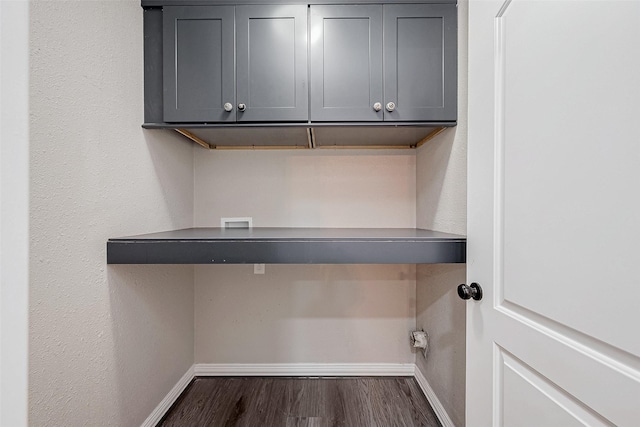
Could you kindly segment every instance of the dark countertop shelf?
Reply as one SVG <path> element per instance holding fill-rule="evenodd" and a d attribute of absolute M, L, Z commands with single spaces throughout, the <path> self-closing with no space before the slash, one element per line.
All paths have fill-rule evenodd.
<path fill-rule="evenodd" d="M 255 228 L 249 229 L 225 228 L 193 228 L 109 239 L 107 243 L 107 264 L 242 264 L 246 263 L 285 264 L 405 264 L 462 263 L 466 261 L 466 236 L 421 229 L 395 228 Z"/>

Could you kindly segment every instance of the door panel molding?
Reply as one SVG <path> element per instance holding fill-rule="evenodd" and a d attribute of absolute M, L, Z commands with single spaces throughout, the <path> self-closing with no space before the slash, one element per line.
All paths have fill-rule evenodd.
<path fill-rule="evenodd" d="M 525 410 L 536 410 L 538 416 L 535 420 L 525 416 L 518 410 L 518 415 L 526 425 L 543 425 L 544 421 L 540 417 L 546 415 L 537 406 L 547 400 L 550 406 L 546 409 L 554 413 L 554 418 L 565 417 L 561 414 L 566 412 L 565 427 L 573 419 L 576 425 L 584 425 L 610 427 L 614 425 L 582 402 L 529 365 L 501 347 L 496 345 L 494 351 L 494 365 L 497 369 L 496 384 L 498 390 L 495 408 L 495 419 L 498 425 L 513 425 L 513 421 L 504 411 L 515 410 L 506 406 L 505 401 L 513 397 L 515 393 L 509 391 L 507 384 L 515 380 L 521 382 L 526 387 L 530 387 L 529 393 L 534 392 L 526 402 L 519 402 L 510 404 L 522 404 Z M 524 396 L 518 394 L 517 399 L 521 400 Z"/>
<path fill-rule="evenodd" d="M 494 264 L 493 272 L 494 294 L 493 304 L 496 309 L 504 303 L 504 216 L 505 194 L 504 184 L 505 174 L 505 143 L 504 132 L 506 120 L 505 113 L 505 74 L 506 46 L 504 22 L 502 18 L 512 0 L 507 0 L 495 20 L 494 47 L 494 107 L 495 111 L 494 118 L 494 193 L 493 197 L 494 203 L 493 232 L 494 252 L 493 256 Z"/>
<path fill-rule="evenodd" d="M 526 13 L 532 8 L 530 1 L 510 1 L 504 4 L 495 20 L 494 49 L 495 53 L 494 68 L 494 124 L 495 130 L 494 153 L 494 281 L 495 287 L 494 300 L 496 309 L 508 301 L 561 323 L 566 323 L 570 328 L 581 331 L 586 335 L 593 335 L 595 339 L 609 343 L 615 348 L 620 348 L 630 352 L 637 347 L 629 337 L 610 329 L 603 328 L 596 322 L 589 320 L 591 314 L 580 301 L 593 305 L 602 300 L 611 311 L 612 306 L 621 308 L 609 312 L 615 317 L 624 310 L 632 308 L 630 302 L 615 289 L 620 287 L 621 282 L 633 279 L 621 279 L 620 274 L 608 276 L 613 278 L 610 283 L 603 281 L 601 290 L 588 287 L 585 297 L 580 296 L 581 286 L 576 282 L 571 282 L 566 274 L 559 276 L 567 279 L 555 281 L 551 276 L 548 280 L 538 281 L 541 290 L 536 292 L 535 273 L 536 269 L 528 254 L 522 247 L 528 244 L 527 236 L 532 239 L 535 250 L 546 244 L 543 240 L 539 240 L 528 231 L 523 229 L 522 220 L 515 219 L 514 210 L 524 215 L 531 210 L 527 205 L 528 200 L 518 192 L 531 190 L 538 200 L 547 200 L 547 197 L 538 195 L 542 188 L 546 188 L 548 183 L 539 183 L 538 174 L 545 175 L 548 171 L 541 167 L 527 168 L 522 156 L 514 153 L 521 151 L 518 145 L 529 138 L 530 129 L 522 129 L 512 122 L 529 124 L 530 120 L 522 120 L 522 116 L 532 112 L 528 108 L 530 102 L 518 102 L 518 95 L 525 94 L 533 103 L 534 113 L 540 111 L 540 117 L 549 117 L 553 115 L 542 111 L 546 101 L 552 97 L 551 92 L 562 92 L 566 84 L 566 70 L 557 81 L 549 79 L 546 74 L 560 74 L 563 70 L 554 70 L 552 64 L 545 64 L 546 69 L 553 69 L 547 72 L 542 71 L 544 84 L 538 98 L 532 92 L 512 87 L 514 82 L 519 77 L 514 77 L 515 72 L 524 70 L 523 64 L 530 66 L 529 51 L 542 52 L 548 49 L 548 42 L 532 41 L 527 51 L 521 51 L 520 46 L 528 40 L 518 29 L 526 25 L 532 28 L 540 28 L 542 24 L 539 12 L 531 16 Z M 537 220 L 541 216 L 530 217 L 532 227 L 543 227 L 549 223 L 560 237 L 564 235 L 577 240 L 581 233 L 573 231 L 562 232 L 571 229 L 570 221 L 559 219 L 556 224 L 564 224 L 562 231 L 553 221 Z M 593 24 L 595 12 L 591 8 L 578 3 L 574 7 L 557 9 L 564 15 L 575 10 L 578 14 L 583 8 L 586 21 Z M 549 135 L 541 145 L 542 157 L 554 155 L 552 142 L 556 144 L 554 136 Z M 567 252 L 567 268 L 588 269 L 576 255 Z M 566 163 L 569 168 L 573 158 L 582 154 L 573 150 L 570 157 L 565 150 L 556 157 L 562 158 L 562 168 Z M 586 213 L 577 218 L 582 226 L 589 217 L 596 226 L 598 217 Z M 581 162 L 589 164 L 592 170 L 598 170 L 599 159 L 587 158 Z M 559 178 L 556 182 L 569 188 L 574 188 L 575 184 L 571 179 Z M 594 174 L 578 170 L 575 174 L 593 185 L 593 180 L 584 177 Z M 588 153 L 595 152 L 593 141 L 589 141 L 581 148 Z M 544 215 L 543 202 L 531 206 L 533 211 Z M 515 273 L 514 263 L 532 274 L 525 275 Z M 554 22 L 549 25 L 552 32 L 563 25 L 556 17 Z M 510 260 L 505 258 L 505 251 L 518 246 L 518 251 L 510 250 L 509 254 L 518 253 Z M 534 149 L 526 152 L 534 159 L 544 162 Z M 620 177 L 612 178 L 612 183 L 625 187 Z M 525 185 L 514 188 L 513 176 L 523 178 L 515 181 Z M 588 204 L 577 200 L 576 206 L 584 206 L 583 211 L 588 211 Z M 631 249 L 629 243 L 619 244 L 628 253 Z M 558 269 L 557 256 L 548 261 Z M 567 50 L 575 45 L 568 41 L 566 46 L 561 42 L 561 46 Z M 546 264 L 544 256 L 532 257 L 531 258 Z M 561 128 L 561 135 L 571 137 L 571 133 Z M 549 212 L 549 216 L 558 216 L 562 219 L 563 213 Z M 575 252 L 584 256 L 590 254 L 577 248 Z M 570 146 L 558 139 L 557 146 Z M 524 75 L 522 79 L 534 79 L 534 75 Z M 552 204 L 546 203 L 552 206 L 566 206 L 561 202 Z M 608 152 L 613 153 L 618 149 L 613 145 Z M 505 209 L 510 209 L 510 221 L 505 213 Z M 516 236 L 505 234 L 517 229 Z M 629 320 L 629 316 L 620 315 L 619 319 Z M 575 106 L 576 111 L 583 112 L 582 106 Z M 635 210 L 627 204 L 623 205 L 630 211 Z M 608 284 L 612 285 L 611 293 L 607 292 Z M 634 291 L 629 289 L 628 294 L 639 295 Z M 617 154 L 610 154 L 611 159 L 617 159 Z M 619 168 L 631 168 L 622 163 Z M 612 238 L 604 241 L 621 242 Z M 611 250 L 616 250 L 616 244 L 612 244 Z M 545 302 L 547 293 L 551 302 Z M 572 318 L 567 312 L 576 312 Z M 562 247 L 572 248 L 565 242 Z M 589 283 L 590 278 L 580 276 Z M 551 173 L 558 172 L 551 167 Z M 526 170 L 520 171 L 524 164 Z M 507 71 L 507 62 L 511 68 Z M 568 113 L 568 122 L 572 123 Z M 584 233 L 588 233 L 589 229 L 584 229 Z M 553 241 L 549 241 L 549 245 L 553 245 Z M 584 60 L 588 65 L 591 61 Z M 567 93 L 572 93 L 570 87 Z M 505 108 L 510 108 L 510 114 Z"/>
<path fill-rule="evenodd" d="M 627 420 L 636 419 L 637 411 L 637 396 L 640 396 L 640 383 L 637 378 L 637 373 L 628 368 L 622 370 L 619 363 L 614 363 L 604 355 L 596 358 L 593 351 L 587 352 L 584 347 L 566 339 L 555 332 L 524 321 L 506 317 L 496 326 L 495 343 L 508 343 L 510 353 L 527 365 L 531 366 L 534 370 L 552 381 L 615 425 L 629 424 Z"/>
<path fill-rule="evenodd" d="M 640 357 L 613 346 L 601 340 L 572 328 L 511 302 L 507 301 L 496 309 L 506 316 L 529 327 L 550 338 L 575 350 L 610 368 L 626 375 L 640 383 Z"/>

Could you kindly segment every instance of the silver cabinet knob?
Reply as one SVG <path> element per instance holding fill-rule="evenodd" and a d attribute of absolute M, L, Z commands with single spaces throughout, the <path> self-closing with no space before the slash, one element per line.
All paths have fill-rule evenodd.
<path fill-rule="evenodd" d="M 243 103 L 239 103 L 238 106 L 238 110 L 242 112 L 246 110 L 246 104 Z"/>
<path fill-rule="evenodd" d="M 379 112 L 382 108 L 382 106 L 380 102 L 377 102 L 373 104 L 373 107 L 374 111 Z"/>
<path fill-rule="evenodd" d="M 226 112 L 231 112 L 233 109 L 233 105 L 231 103 L 227 102 L 228 103 L 225 103 L 223 107 Z"/>
<path fill-rule="evenodd" d="M 391 112 L 394 111 L 396 106 L 394 102 L 390 102 L 386 104 L 386 107 L 387 111 Z"/>

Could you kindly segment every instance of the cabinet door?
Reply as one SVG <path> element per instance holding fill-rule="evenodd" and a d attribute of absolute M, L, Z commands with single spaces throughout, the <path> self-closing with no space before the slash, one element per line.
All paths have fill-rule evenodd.
<path fill-rule="evenodd" d="M 237 49 L 237 99 L 238 105 L 237 120 L 257 122 L 266 121 L 308 121 L 307 48 L 307 5 L 297 5 L 265 6 L 236 6 Z M 244 111 L 239 107 L 242 103 L 245 107 Z"/>
<path fill-rule="evenodd" d="M 319 6 L 311 5 L 311 16 L 310 52 L 311 58 L 311 121 L 379 121 L 383 119 L 383 112 L 374 110 L 374 104 L 383 102 L 382 93 L 382 7 L 378 5 L 325 5 Z"/>
<path fill-rule="evenodd" d="M 234 51 L 234 8 L 230 6 L 211 6 L 174 7 L 166 6 L 163 12 L 163 54 L 164 122 L 235 122 L 235 108 L 230 112 L 225 111 L 224 103 L 235 104 Z"/>
<path fill-rule="evenodd" d="M 397 5 L 384 5 L 384 99 L 385 107 L 389 102 L 396 104 L 392 112 L 385 108 L 384 117 L 384 121 L 455 121 L 457 112 L 457 61 L 456 4 L 399 4 Z"/>

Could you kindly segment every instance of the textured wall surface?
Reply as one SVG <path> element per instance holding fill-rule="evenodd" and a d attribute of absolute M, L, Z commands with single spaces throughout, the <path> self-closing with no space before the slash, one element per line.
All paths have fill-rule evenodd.
<path fill-rule="evenodd" d="M 416 321 L 418 328 L 424 329 L 429 335 L 430 349 L 426 359 L 421 353 L 416 355 L 416 365 L 427 379 L 455 426 L 465 426 L 465 337 L 466 304 L 457 296 L 456 289 L 458 284 L 465 283 L 466 269 L 464 265 L 452 264 L 439 264 L 417 266 L 416 301 Z"/>
<path fill-rule="evenodd" d="M 253 226 L 288 227 L 415 227 L 416 203 L 416 156 L 413 150 L 267 150 L 209 151 L 195 150 L 195 223 L 199 226 L 219 226 L 221 217 L 253 217 Z"/>
<path fill-rule="evenodd" d="M 138 1 L 126 1 L 32 1 L 30 8 L 30 105 L 31 111 L 30 194 L 30 426 L 139 426 L 193 363 L 193 268 L 189 266 L 106 266 L 105 253 L 107 238 L 193 225 L 193 147 L 167 132 L 142 131 L 142 11 Z"/>
<path fill-rule="evenodd" d="M 427 359 L 420 354 L 416 355 L 416 364 L 427 379 L 455 425 L 462 427 L 465 423 L 465 331 L 466 305 L 457 297 L 456 286 L 465 282 L 466 265 L 421 265 L 417 267 L 416 319 L 417 327 L 429 332 L 431 349 Z M 432 141 L 422 146 L 417 152 L 417 215 L 416 222 L 418 227 L 466 235 L 466 186 L 467 104 L 467 1 L 460 1 L 458 5 L 458 127 L 448 129 Z"/>
<path fill-rule="evenodd" d="M 415 325 L 415 266 L 353 265 L 267 265 L 265 275 L 253 275 L 253 265 L 217 266 L 197 266 L 196 271 L 196 363 L 414 363 L 415 359 L 409 344 L 409 333 Z"/>
<path fill-rule="evenodd" d="M 408 342 L 408 333 L 415 327 L 415 266 L 397 265 L 266 265 L 266 275 L 253 275 L 253 265 L 233 266 L 195 266 L 196 317 L 196 363 L 292 363 L 297 362 L 348 363 L 413 363 L 415 359 Z M 254 226 L 341 227 L 415 227 L 415 154 L 411 151 L 346 150 L 288 151 L 229 151 L 211 152 L 195 150 L 195 224 L 199 226 L 219 226 L 220 217 L 253 217 Z"/>

